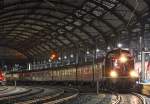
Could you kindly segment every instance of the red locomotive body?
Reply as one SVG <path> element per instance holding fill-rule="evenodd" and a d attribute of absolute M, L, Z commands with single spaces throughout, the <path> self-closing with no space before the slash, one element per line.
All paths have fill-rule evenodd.
<path fill-rule="evenodd" d="M 110 84 L 116 84 L 113 86 L 119 86 L 127 88 L 127 86 L 133 87 L 131 86 L 135 85 L 136 81 L 138 78 L 138 74 L 134 69 L 134 58 L 128 50 L 118 49 L 115 50 L 113 50 L 107 53 L 105 60 L 105 67 L 103 72 L 104 78 L 105 78 L 108 85 L 110 86 Z"/>

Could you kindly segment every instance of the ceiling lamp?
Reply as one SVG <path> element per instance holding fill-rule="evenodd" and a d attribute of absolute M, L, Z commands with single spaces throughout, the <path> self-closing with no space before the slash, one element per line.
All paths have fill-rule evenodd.
<path fill-rule="evenodd" d="M 67 59 L 67 56 L 64 56 L 64 59 Z"/>
<path fill-rule="evenodd" d="M 118 48 L 121 48 L 122 46 L 121 42 L 120 44 L 119 42 L 117 45 Z"/>
<path fill-rule="evenodd" d="M 91 53 L 89 52 L 88 50 L 86 53 L 87 55 Z"/>
<path fill-rule="evenodd" d="M 99 50 L 97 47 L 96 52 L 100 52 L 100 48 Z"/>
<path fill-rule="evenodd" d="M 75 56 L 72 54 L 69 56 L 72 58 Z"/>
<path fill-rule="evenodd" d="M 107 48 L 109 51 L 111 49 L 109 45 Z"/>

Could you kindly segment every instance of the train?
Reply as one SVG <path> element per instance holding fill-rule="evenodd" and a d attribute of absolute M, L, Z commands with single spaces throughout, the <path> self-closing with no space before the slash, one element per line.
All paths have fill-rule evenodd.
<path fill-rule="evenodd" d="M 103 73 L 104 78 L 105 80 L 106 86 L 116 87 L 121 88 L 132 88 L 136 85 L 136 81 L 138 81 L 139 76 L 137 72 L 135 71 L 134 64 L 134 58 L 130 51 L 129 50 L 125 50 L 118 48 L 120 49 L 113 50 L 107 53 L 104 62 L 105 60 L 105 67 Z"/>
<path fill-rule="evenodd" d="M 76 65 L 71 66 L 69 65 L 62 67 L 60 67 L 48 69 L 37 70 L 39 69 L 34 70 L 26 71 L 27 70 L 23 71 L 9 72 L 6 74 L 7 80 L 14 80 L 31 81 L 39 81 L 37 82 L 44 81 L 61 82 L 76 82 L 74 81 L 83 82 L 95 82 L 96 80 L 100 80 L 100 75 L 98 74 L 102 72 L 99 71 L 103 71 L 100 69 L 102 69 L 102 65 L 101 63 L 97 63 L 93 65 L 89 64 L 83 65 L 81 65 L 76 66 Z"/>
<path fill-rule="evenodd" d="M 74 82 L 83 83 L 93 83 L 97 82 L 97 81 L 101 83 L 105 86 L 118 86 L 120 87 L 122 85 L 126 88 L 130 86 L 133 87 L 138 79 L 138 74 L 134 69 L 134 58 L 130 51 L 122 49 L 118 48 L 120 49 L 115 49 L 107 53 L 105 57 L 100 59 L 93 64 L 94 63 L 90 63 L 82 65 L 75 65 L 60 67 L 48 69 L 36 70 L 29 70 L 13 72 L 10 72 L 6 74 L 7 78 L 7 80 L 11 80 L 13 79 L 23 81 L 28 81 L 47 82 L 65 82 L 76 83 Z"/>

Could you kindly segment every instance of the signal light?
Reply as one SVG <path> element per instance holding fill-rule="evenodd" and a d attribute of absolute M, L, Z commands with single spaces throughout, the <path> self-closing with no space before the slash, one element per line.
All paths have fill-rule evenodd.
<path fill-rule="evenodd" d="M 55 54 L 52 54 L 51 57 L 52 61 L 56 56 Z"/>
<path fill-rule="evenodd" d="M 50 59 L 53 61 L 57 60 L 58 58 L 58 53 L 55 51 L 51 51 L 50 55 Z"/>

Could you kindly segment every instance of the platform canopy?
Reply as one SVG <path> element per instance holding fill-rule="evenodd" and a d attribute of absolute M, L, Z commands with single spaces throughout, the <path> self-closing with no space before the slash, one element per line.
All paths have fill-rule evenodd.
<path fill-rule="evenodd" d="M 138 40 L 142 33 L 145 28 L 149 30 L 149 24 L 146 24 L 149 22 L 148 16 L 150 4 L 150 0 L 0 0 L 0 46 L 9 48 L 14 49 L 22 53 L 28 57 L 31 57 L 39 55 L 48 54 L 52 50 L 56 50 L 58 51 L 64 49 L 76 49 L 76 47 L 80 47 L 81 49 L 88 48 L 98 47 L 101 49 L 105 49 L 109 46 L 115 46 L 119 42 L 126 43 L 126 46 L 130 45 L 134 47 L 138 47 L 139 46 L 133 42 Z M 146 19 L 148 22 L 144 23 Z"/>

